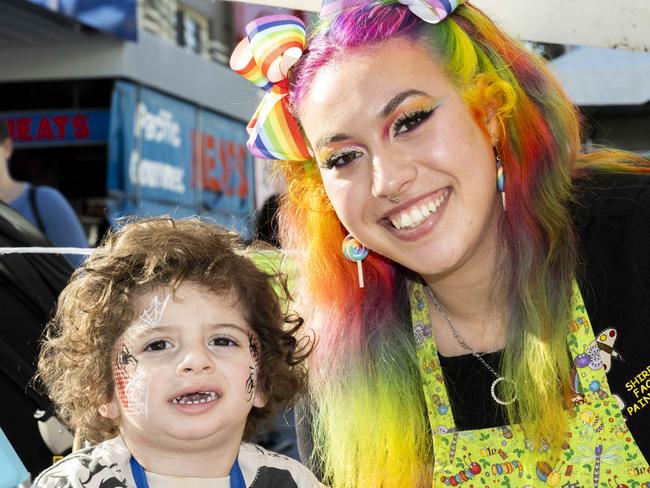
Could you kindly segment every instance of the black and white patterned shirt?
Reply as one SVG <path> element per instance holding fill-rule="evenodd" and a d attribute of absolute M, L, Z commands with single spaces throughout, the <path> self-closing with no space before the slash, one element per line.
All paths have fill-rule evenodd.
<path fill-rule="evenodd" d="M 129 463 L 132 454 L 119 436 L 95 446 L 76 451 L 43 472 L 34 481 L 33 488 L 136 488 Z M 285 456 L 268 451 L 254 444 L 242 443 L 238 458 L 247 488 L 323 488 L 321 484 L 308 469 L 298 462 Z M 157 475 L 150 475 L 148 480 L 151 488 L 161 488 L 165 486 L 188 486 L 199 487 L 208 479 L 194 478 L 180 479 L 175 477 L 176 483 L 168 477 Z M 229 488 L 229 477 L 217 479 L 213 478 L 209 479 L 210 486 L 214 488 Z"/>

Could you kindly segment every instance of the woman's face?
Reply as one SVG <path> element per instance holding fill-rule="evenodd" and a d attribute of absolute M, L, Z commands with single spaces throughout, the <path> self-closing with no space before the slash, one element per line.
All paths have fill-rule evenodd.
<path fill-rule="evenodd" d="M 341 55 L 320 70 L 299 106 L 299 115 L 307 137 L 314 151 L 326 191 L 341 222 L 355 237 L 369 248 L 425 276 L 448 273 L 481 260 L 493 258 L 496 244 L 496 230 L 501 204 L 496 188 L 496 166 L 493 146 L 496 142 L 497 121 L 487 114 L 477 121 L 441 68 L 420 45 L 401 39 L 395 39 L 376 46 Z M 399 204 L 388 201 L 388 196 L 399 199 Z"/>

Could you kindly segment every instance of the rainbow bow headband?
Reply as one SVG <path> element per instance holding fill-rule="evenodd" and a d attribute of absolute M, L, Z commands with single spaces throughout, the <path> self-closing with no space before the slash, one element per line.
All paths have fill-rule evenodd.
<path fill-rule="evenodd" d="M 286 99 L 288 92 L 287 71 L 302 55 L 305 45 L 305 27 L 302 21 L 296 17 L 285 15 L 274 15 L 260 18 L 249 23 L 246 27 L 247 36 L 237 45 L 230 59 L 230 67 L 242 76 L 267 92 L 248 125 L 247 130 L 249 135 L 248 146 L 254 156 L 265 159 L 306 161 L 312 158 L 297 121 L 291 113 L 287 105 Z"/>
<path fill-rule="evenodd" d="M 288 87 L 287 72 L 299 60 L 305 48 L 305 25 L 300 19 L 287 15 L 271 15 L 254 20 L 246 26 L 247 37 L 241 40 L 235 49 L 230 60 L 230 68 L 267 92 L 247 126 L 249 137 L 247 145 L 253 155 L 263 159 L 300 161 L 311 160 L 313 156 L 307 145 L 298 122 L 291 112 L 287 103 Z M 426 22 L 435 24 L 443 20 L 466 0 L 399 0 L 400 4 L 406 5 L 416 15 Z M 368 3 L 370 0 L 323 0 L 320 17 L 327 19 L 333 18 L 342 11 Z"/>
<path fill-rule="evenodd" d="M 399 0 L 399 3 L 406 6 L 417 16 L 427 23 L 435 24 L 441 22 L 466 0 Z M 340 12 L 344 10 L 368 3 L 368 0 L 323 0 L 320 15 L 321 19 L 329 19 L 334 17 Z"/>

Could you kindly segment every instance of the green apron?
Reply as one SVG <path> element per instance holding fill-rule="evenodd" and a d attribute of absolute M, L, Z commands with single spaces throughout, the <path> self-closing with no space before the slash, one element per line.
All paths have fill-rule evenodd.
<path fill-rule="evenodd" d="M 591 327 L 581 295 L 575 282 L 573 288 L 573 318 L 567 340 L 577 373 L 575 415 L 570 416 L 568 440 L 562 447 L 559 460 L 551 461 L 548 449 L 543 446 L 536 449 L 526 438 L 521 426 L 515 425 L 466 431 L 457 431 L 439 361 L 423 286 L 421 283 L 411 283 L 409 292 L 413 327 L 423 387 L 433 439 L 435 457 L 433 486 L 462 486 L 469 488 L 498 487 L 520 488 L 546 486 L 568 488 L 650 488 L 650 467 L 630 434 L 620 410 L 610 391 Z"/>

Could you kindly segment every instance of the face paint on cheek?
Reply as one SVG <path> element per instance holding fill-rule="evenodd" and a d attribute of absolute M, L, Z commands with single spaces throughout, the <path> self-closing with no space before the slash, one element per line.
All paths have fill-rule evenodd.
<path fill-rule="evenodd" d="M 248 333 L 249 343 L 249 350 L 252 358 L 256 365 L 259 364 L 260 358 L 260 348 L 259 343 L 255 335 L 251 332 Z"/>
<path fill-rule="evenodd" d="M 128 398 L 126 394 L 126 388 L 130 379 L 137 370 L 138 360 L 134 357 L 125 343 L 122 343 L 118 351 L 115 356 L 113 368 L 114 370 L 114 378 L 119 399 L 124 408 L 128 408 Z"/>
<path fill-rule="evenodd" d="M 151 327 L 158 325 L 162 319 L 164 312 L 169 300 L 170 296 L 168 294 L 161 303 L 159 296 L 154 296 L 151 302 L 150 307 L 142 311 L 140 318 L 140 322 Z"/>
<path fill-rule="evenodd" d="M 248 401 L 250 402 L 253 398 L 255 391 L 255 375 L 256 369 L 254 365 L 249 365 L 249 375 L 246 381 L 246 391 L 248 395 Z"/>
<path fill-rule="evenodd" d="M 148 407 L 149 389 L 151 382 L 149 375 L 139 370 L 128 382 L 125 387 L 124 394 L 127 400 L 128 404 L 125 408 L 128 413 L 135 417 L 148 419 Z"/>

